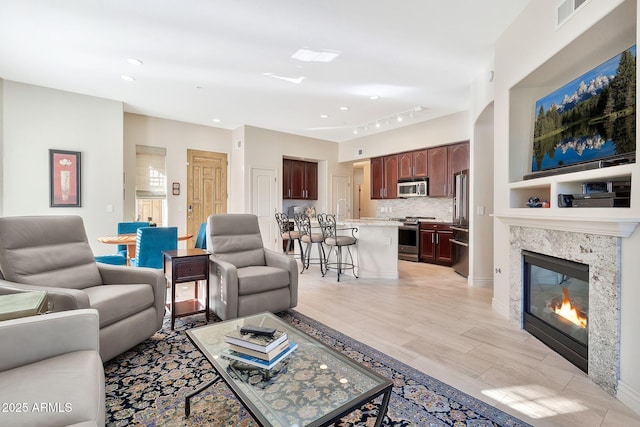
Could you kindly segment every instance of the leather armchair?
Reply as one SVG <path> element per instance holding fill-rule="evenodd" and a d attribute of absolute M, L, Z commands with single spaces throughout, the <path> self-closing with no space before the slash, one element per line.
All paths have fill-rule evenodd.
<path fill-rule="evenodd" d="M 278 312 L 297 306 L 298 294 L 298 273 L 296 261 L 284 254 L 264 248 L 256 215 L 246 214 L 218 214 L 209 216 L 207 223 L 207 249 L 210 253 L 210 304 L 217 316 L 224 320 L 250 315 L 265 311 Z"/>
<path fill-rule="evenodd" d="M 70 425 L 105 426 L 105 381 L 103 365 L 99 353 L 98 311 L 93 309 L 84 309 L 2 321 L 0 326 L 0 403 L 14 406 L 0 412 L 0 426 L 66 426 Z M 43 410 L 42 405 L 56 405 L 52 408 L 45 406 Z M 0 281 L 0 287 L 6 284 Z"/>
<path fill-rule="evenodd" d="M 82 218 L 78 216 L 35 216 L 31 217 L 0 217 L 0 272 L 7 281 L 2 285 L 20 290 L 46 290 L 55 311 L 95 308 L 99 311 L 100 331 L 100 354 L 103 361 L 107 361 L 150 337 L 161 328 L 165 311 L 166 283 L 161 270 L 146 268 L 135 268 L 96 263 L 85 232 Z"/>

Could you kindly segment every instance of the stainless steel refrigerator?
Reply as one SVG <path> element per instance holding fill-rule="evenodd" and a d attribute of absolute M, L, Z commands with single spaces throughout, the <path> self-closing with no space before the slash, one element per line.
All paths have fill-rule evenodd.
<path fill-rule="evenodd" d="M 469 170 L 464 170 L 454 174 L 453 224 L 452 228 L 453 232 L 453 238 L 451 239 L 453 256 L 453 267 L 455 271 L 465 277 L 468 277 L 469 265 Z"/>

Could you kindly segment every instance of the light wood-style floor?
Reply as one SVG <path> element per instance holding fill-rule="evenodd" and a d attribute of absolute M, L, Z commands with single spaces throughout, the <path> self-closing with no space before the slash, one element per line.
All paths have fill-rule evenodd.
<path fill-rule="evenodd" d="M 375 348 L 423 372 L 536 426 L 640 426 L 640 416 L 598 387 L 581 371 L 524 331 L 517 328 L 491 309 L 492 289 L 467 287 L 466 280 L 449 268 L 429 264 L 400 261 L 400 280 L 356 279 L 349 273 L 337 284 L 335 271 L 322 278 L 319 269 L 313 267 L 300 276 L 298 311 Z"/>

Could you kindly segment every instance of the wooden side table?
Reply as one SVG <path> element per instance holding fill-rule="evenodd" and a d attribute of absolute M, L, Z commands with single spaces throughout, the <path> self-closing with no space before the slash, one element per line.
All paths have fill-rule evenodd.
<path fill-rule="evenodd" d="M 167 251 L 163 251 L 164 259 L 164 274 L 171 287 L 171 302 L 166 304 L 171 313 L 171 329 L 174 330 L 175 318 L 205 312 L 207 323 L 209 319 L 209 253 L 204 250 L 196 248 L 197 249 L 182 249 Z M 194 298 L 176 302 L 176 285 L 180 283 L 187 283 L 190 282 L 195 282 Z M 205 302 L 198 295 L 198 281 L 202 280 L 206 281 L 205 294 Z"/>

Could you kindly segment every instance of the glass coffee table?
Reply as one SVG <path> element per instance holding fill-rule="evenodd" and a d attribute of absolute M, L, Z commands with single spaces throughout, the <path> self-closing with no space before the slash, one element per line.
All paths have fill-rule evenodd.
<path fill-rule="evenodd" d="M 186 397 L 185 406 L 185 416 L 190 416 L 190 398 L 222 379 L 261 426 L 327 426 L 382 395 L 375 426 L 380 426 L 386 413 L 393 385 L 391 381 L 289 325 L 270 312 L 260 314 L 213 324 L 188 330 L 187 336 L 209 361 L 218 375 L 215 379 Z M 266 326 L 285 331 L 290 341 L 297 343 L 298 347 L 287 357 L 269 370 L 236 363 L 223 357 L 222 352 L 230 346 L 225 341 L 225 334 L 246 324 Z"/>

